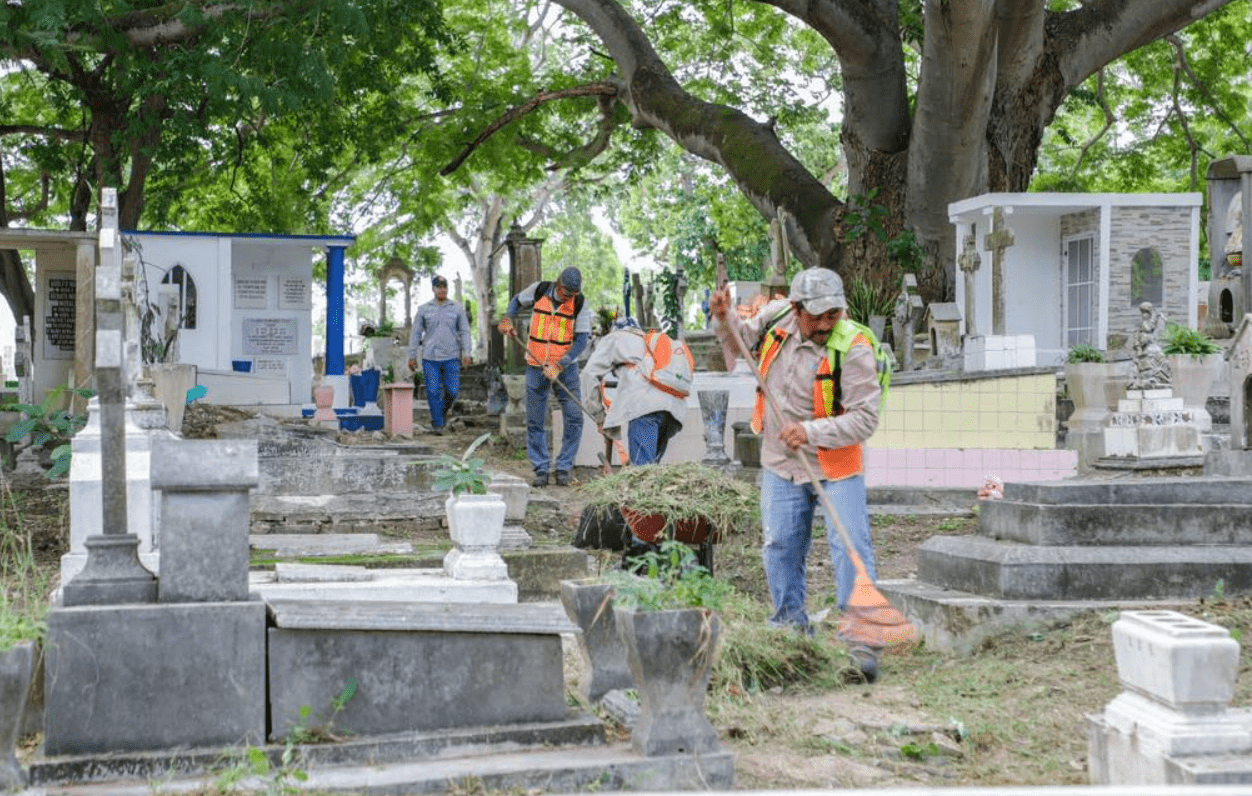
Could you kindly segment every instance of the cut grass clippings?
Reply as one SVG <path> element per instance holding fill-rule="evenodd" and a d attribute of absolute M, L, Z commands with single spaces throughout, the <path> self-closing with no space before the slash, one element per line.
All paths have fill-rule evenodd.
<path fill-rule="evenodd" d="M 706 518 L 714 528 L 727 532 L 753 523 L 760 524 L 759 489 L 753 485 L 734 479 L 717 470 L 698 463 L 683 463 L 625 467 L 612 474 L 583 483 L 578 488 L 579 497 L 588 505 L 603 509 L 617 509 L 625 506 L 640 514 L 665 516 L 669 525 Z"/>

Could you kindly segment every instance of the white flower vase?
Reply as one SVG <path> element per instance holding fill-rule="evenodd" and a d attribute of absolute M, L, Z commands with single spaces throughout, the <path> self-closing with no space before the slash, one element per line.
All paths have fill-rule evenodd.
<path fill-rule="evenodd" d="M 444 504 L 454 548 L 444 556 L 444 569 L 453 579 L 468 580 L 504 580 L 508 578 L 507 566 L 499 554 L 499 550 L 507 507 L 502 495 L 489 493 L 484 495 L 451 495 Z"/>

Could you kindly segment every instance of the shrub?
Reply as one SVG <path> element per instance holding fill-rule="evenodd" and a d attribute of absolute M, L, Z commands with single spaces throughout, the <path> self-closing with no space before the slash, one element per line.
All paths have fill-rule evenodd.
<path fill-rule="evenodd" d="M 1088 362 L 1097 363 L 1102 363 L 1106 361 L 1102 352 L 1093 346 L 1086 344 L 1078 344 L 1070 348 L 1068 353 L 1067 360 L 1068 363 L 1084 363 Z"/>
<path fill-rule="evenodd" d="M 1168 355 L 1177 354 L 1186 354 L 1198 358 L 1221 351 L 1221 347 L 1207 335 L 1203 332 L 1171 321 L 1167 324 L 1163 338 L 1163 352 Z"/>

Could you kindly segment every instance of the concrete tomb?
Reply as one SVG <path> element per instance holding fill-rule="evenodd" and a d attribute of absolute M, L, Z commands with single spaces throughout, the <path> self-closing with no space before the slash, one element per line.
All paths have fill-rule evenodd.
<path fill-rule="evenodd" d="M 1118 674 L 1124 691 L 1107 705 L 1101 714 L 1088 716 L 1090 782 L 1101 785 L 1252 784 L 1252 710 L 1231 708 L 1239 665 L 1240 647 L 1225 628 L 1171 610 L 1125 611 L 1112 627 Z"/>

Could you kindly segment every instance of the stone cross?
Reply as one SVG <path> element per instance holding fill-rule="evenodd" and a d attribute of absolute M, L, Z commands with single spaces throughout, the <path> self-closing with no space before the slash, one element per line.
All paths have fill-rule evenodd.
<path fill-rule="evenodd" d="M 992 335 L 1005 335 L 1005 290 L 1003 270 L 1003 258 L 1004 250 L 1012 246 L 1015 242 L 1013 234 L 1004 221 L 1003 209 L 996 207 L 992 217 L 992 231 L 984 238 L 984 248 L 992 252 Z"/>
<path fill-rule="evenodd" d="M 924 315 L 924 308 L 921 297 L 912 292 L 917 290 L 917 282 L 914 274 L 904 274 L 901 292 L 896 300 L 893 316 L 893 341 L 900 349 L 900 362 L 901 370 L 911 370 L 914 366 L 914 336 L 916 327 Z"/>
<path fill-rule="evenodd" d="M 981 258 L 976 248 L 976 233 L 972 231 L 965 237 L 963 250 L 958 259 L 958 265 L 964 276 L 964 296 L 965 330 L 967 339 L 978 336 L 975 323 L 975 274 L 981 266 Z"/>
<path fill-rule="evenodd" d="M 85 542 L 88 558 L 83 570 L 63 587 L 63 604 L 67 606 L 156 602 L 157 581 L 138 559 L 138 537 L 130 533 L 127 522 L 127 491 L 125 445 L 126 354 L 121 242 L 117 225 L 117 198 L 115 189 L 104 189 L 100 197 L 101 217 L 99 240 L 100 261 L 96 273 L 96 378 L 100 408 L 100 451 L 103 534 L 89 537 Z"/>

